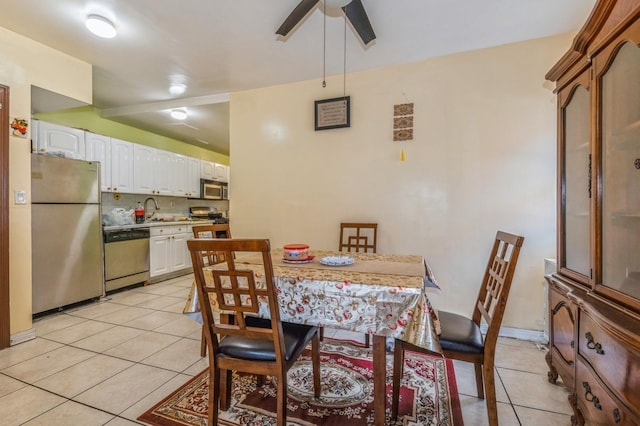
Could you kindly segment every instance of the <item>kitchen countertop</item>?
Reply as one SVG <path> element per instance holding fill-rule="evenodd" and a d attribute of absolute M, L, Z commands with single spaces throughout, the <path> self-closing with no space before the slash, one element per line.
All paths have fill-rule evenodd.
<path fill-rule="evenodd" d="M 214 221 L 202 220 L 187 220 L 183 221 L 154 221 L 146 222 L 141 224 L 119 225 L 103 226 L 103 231 L 119 230 L 130 229 L 145 228 L 163 226 L 187 225 L 191 225 L 195 224 L 200 225 L 210 224 Z"/>

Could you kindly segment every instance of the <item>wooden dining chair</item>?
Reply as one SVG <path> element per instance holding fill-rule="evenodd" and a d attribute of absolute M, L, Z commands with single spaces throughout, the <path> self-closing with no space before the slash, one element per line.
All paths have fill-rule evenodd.
<path fill-rule="evenodd" d="M 340 232 L 339 251 L 364 252 L 368 252 L 377 253 L 377 223 L 340 223 Z"/>
<path fill-rule="evenodd" d="M 208 224 L 204 225 L 195 225 L 191 228 L 195 238 L 232 238 L 229 224 Z M 222 262 L 225 260 L 222 253 L 211 252 L 206 254 L 206 261 L 211 265 Z"/>
<path fill-rule="evenodd" d="M 194 238 L 232 238 L 229 224 L 207 224 L 203 225 L 196 225 L 192 226 L 192 231 L 194 235 Z M 224 262 L 224 254 L 216 252 L 209 252 L 202 254 L 206 257 L 204 259 L 206 264 L 211 265 Z M 200 353 L 201 357 L 206 356 L 206 349 L 205 328 L 203 324 L 201 340 L 201 347 Z"/>
<path fill-rule="evenodd" d="M 439 339 L 444 357 L 473 363 L 475 367 L 476 382 L 478 397 L 484 399 L 486 390 L 486 402 L 490 426 L 498 426 L 498 419 L 494 372 L 495 350 L 501 324 L 520 250 L 525 238 L 498 230 L 471 318 L 444 311 L 437 311 L 441 329 Z M 400 384 L 403 375 L 404 355 L 405 350 L 421 352 L 421 348 L 401 340 L 395 339 L 392 409 L 392 419 L 396 420 L 398 413 L 398 403 Z M 481 330 L 481 323 L 484 319 L 488 327 L 484 340 Z"/>
<path fill-rule="evenodd" d="M 192 239 L 187 242 L 193 262 L 195 279 L 204 323 L 209 357 L 209 379 L 208 424 L 217 426 L 219 409 L 228 410 L 231 394 L 231 374 L 233 370 L 252 374 L 273 376 L 277 383 L 277 425 L 286 426 L 287 372 L 305 348 L 311 342 L 314 392 L 315 398 L 320 396 L 320 360 L 318 327 L 281 322 L 279 305 L 274 282 L 269 240 L 261 239 Z M 262 270 L 251 271 L 249 264 L 236 264 L 234 253 L 258 253 L 262 259 Z M 233 315 L 233 323 L 223 324 L 214 320 L 212 308 L 212 298 L 220 309 Z M 211 251 L 224 253 L 225 261 L 213 267 L 204 264 L 205 253 Z M 263 303 L 267 303 L 270 320 L 256 317 Z"/>
<path fill-rule="evenodd" d="M 339 251 L 356 252 L 368 252 L 377 253 L 377 223 L 348 223 L 344 222 L 340 224 Z M 364 347 L 370 348 L 370 336 L 365 333 L 364 340 Z M 324 336 L 324 330 L 321 329 L 320 335 L 322 340 Z"/>

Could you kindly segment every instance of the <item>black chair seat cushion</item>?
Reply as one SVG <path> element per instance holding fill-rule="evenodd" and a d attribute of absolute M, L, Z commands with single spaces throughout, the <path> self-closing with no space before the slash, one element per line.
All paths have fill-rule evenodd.
<path fill-rule="evenodd" d="M 471 354 L 482 354 L 484 351 L 484 346 L 482 334 L 480 328 L 470 319 L 464 316 L 444 311 L 438 311 L 438 317 L 440 321 L 441 331 L 439 338 L 442 349 L 445 351 L 459 352 Z"/>
<path fill-rule="evenodd" d="M 221 339 L 218 349 L 218 353 L 235 358 L 251 360 L 266 361 L 275 361 L 276 357 L 273 341 L 269 340 L 253 339 L 238 335 L 227 335 Z M 282 322 L 285 348 L 285 360 L 288 361 L 296 358 L 299 354 L 307 345 L 312 338 L 314 333 L 318 331 L 318 327 L 284 322 Z M 246 320 L 247 325 L 252 327 L 271 328 L 270 320 L 251 317 L 247 317 Z"/>

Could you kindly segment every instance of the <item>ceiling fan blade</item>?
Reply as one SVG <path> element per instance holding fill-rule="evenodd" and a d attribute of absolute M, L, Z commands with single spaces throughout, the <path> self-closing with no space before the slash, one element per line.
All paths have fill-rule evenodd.
<path fill-rule="evenodd" d="M 361 0 L 352 0 L 351 2 L 342 8 L 345 14 L 362 40 L 365 46 L 366 45 L 376 38 L 376 37 Z"/>
<path fill-rule="evenodd" d="M 286 36 L 307 14 L 318 2 L 320 0 L 302 0 L 285 20 L 275 33 L 279 35 Z"/>

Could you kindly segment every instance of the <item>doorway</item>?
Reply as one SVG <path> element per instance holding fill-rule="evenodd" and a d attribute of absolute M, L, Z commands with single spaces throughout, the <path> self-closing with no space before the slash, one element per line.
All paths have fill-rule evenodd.
<path fill-rule="evenodd" d="M 0 349 L 9 347 L 10 343 L 9 283 L 9 166 L 9 87 L 0 84 L 0 201 L 0 311 Z"/>

